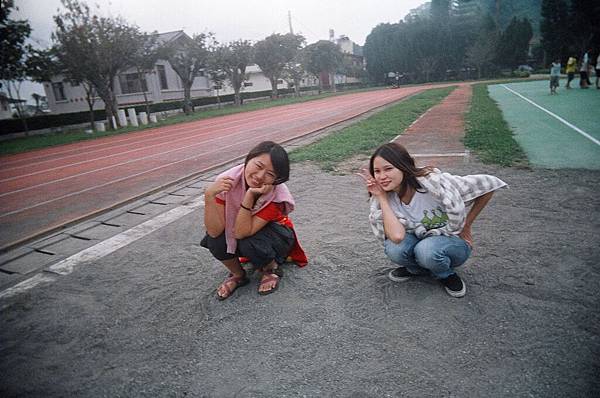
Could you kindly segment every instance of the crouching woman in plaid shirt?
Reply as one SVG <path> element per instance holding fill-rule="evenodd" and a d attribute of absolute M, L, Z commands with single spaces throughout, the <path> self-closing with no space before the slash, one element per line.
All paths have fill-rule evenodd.
<path fill-rule="evenodd" d="M 471 230 L 473 222 L 492 197 L 495 190 L 507 186 L 502 180 L 490 175 L 455 176 L 431 167 L 416 168 L 414 160 L 402 145 L 395 143 L 381 145 L 370 158 L 369 175 L 363 175 L 370 198 L 370 224 L 375 235 L 383 240 L 385 253 L 398 267 L 387 274 L 390 279 L 397 282 L 405 281 L 416 275 L 430 275 L 439 280 L 451 297 L 463 297 L 466 293 L 466 283 L 455 273 L 455 268 L 465 263 L 471 253 L 473 244 Z"/>

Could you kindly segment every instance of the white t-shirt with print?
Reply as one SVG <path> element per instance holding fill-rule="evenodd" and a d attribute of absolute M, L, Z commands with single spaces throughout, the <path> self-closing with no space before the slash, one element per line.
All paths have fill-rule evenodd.
<path fill-rule="evenodd" d="M 428 230 L 442 227 L 446 225 L 448 221 L 448 216 L 442 209 L 441 203 L 437 201 L 428 193 L 422 193 L 417 191 L 409 204 L 404 204 L 397 195 L 393 195 L 391 206 L 402 214 L 408 219 L 416 223 L 424 226 L 426 230 Z"/>

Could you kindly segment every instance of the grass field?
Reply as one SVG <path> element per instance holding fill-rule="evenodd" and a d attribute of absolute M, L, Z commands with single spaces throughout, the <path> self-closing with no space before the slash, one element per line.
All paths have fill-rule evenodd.
<path fill-rule="evenodd" d="M 473 86 L 473 95 L 469 112 L 465 116 L 466 129 L 464 142 L 465 146 L 475 152 L 484 163 L 493 163 L 508 166 L 526 163 L 527 161 L 525 154 L 515 139 L 512 132 L 503 117 L 502 113 L 495 102 L 489 97 L 487 89 L 488 84 L 477 84 Z"/>
<path fill-rule="evenodd" d="M 429 90 L 376 114 L 365 120 L 346 128 L 311 145 L 292 152 L 291 159 L 295 161 L 312 160 L 328 171 L 333 169 L 337 163 L 357 154 L 368 154 L 381 144 L 389 141 L 402 132 L 426 110 L 437 104 L 451 92 L 453 88 Z M 489 97 L 486 84 L 476 84 L 474 88 L 471 108 L 466 116 L 466 125 L 465 146 L 472 150 L 482 161 L 506 166 L 527 164 L 526 155 L 515 140 L 496 103 Z"/>
<path fill-rule="evenodd" d="M 427 90 L 373 115 L 366 119 L 341 130 L 305 147 L 300 148 L 292 152 L 290 156 L 292 161 L 298 161 L 309 160 L 314 161 L 327 171 L 334 168 L 335 164 L 358 154 L 368 154 L 381 144 L 389 141 L 405 130 L 408 126 L 427 110 L 445 98 L 455 87 L 444 88 Z"/>

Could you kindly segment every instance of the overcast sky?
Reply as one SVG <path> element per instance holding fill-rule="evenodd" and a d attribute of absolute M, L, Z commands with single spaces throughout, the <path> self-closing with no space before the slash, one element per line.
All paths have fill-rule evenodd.
<path fill-rule="evenodd" d="M 378 23 L 397 22 L 405 17 L 408 12 L 427 0 L 235 0 L 90 0 L 86 2 L 91 6 L 97 4 L 101 15 L 122 16 L 130 23 L 138 26 L 145 31 L 167 32 L 182 29 L 188 34 L 214 32 L 218 41 L 225 42 L 240 39 L 257 41 L 273 33 L 285 33 L 289 32 L 288 11 L 291 11 L 293 31 L 304 35 L 309 43 L 322 39 L 328 39 L 329 29 L 333 29 L 336 37 L 343 34 L 358 44 L 363 45 L 366 37 Z M 51 44 L 51 33 L 54 29 L 53 17 L 62 6 L 60 0 L 16 0 L 15 5 L 20 9 L 11 15 L 11 19 L 28 19 L 32 28 L 31 39 L 41 47 L 46 48 Z"/>

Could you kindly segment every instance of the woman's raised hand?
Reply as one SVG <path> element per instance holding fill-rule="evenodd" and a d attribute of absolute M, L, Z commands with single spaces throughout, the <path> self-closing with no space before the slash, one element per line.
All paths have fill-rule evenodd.
<path fill-rule="evenodd" d="M 205 192 L 205 196 L 213 197 L 217 195 L 222 192 L 228 192 L 232 188 L 233 184 L 233 178 L 225 176 L 217 179 L 216 178 L 215 182 L 208 186 Z"/>
<path fill-rule="evenodd" d="M 249 188 L 248 191 L 252 193 L 257 196 L 258 196 L 269 193 L 270 192 L 274 189 L 274 185 L 270 184 L 265 184 L 260 187 L 254 188 Z"/>
<path fill-rule="evenodd" d="M 360 173 L 354 173 L 359 176 L 363 179 L 366 184 L 366 188 L 371 195 L 378 197 L 386 193 L 382 188 L 376 181 L 368 172 L 367 170 L 363 168 Z"/>

